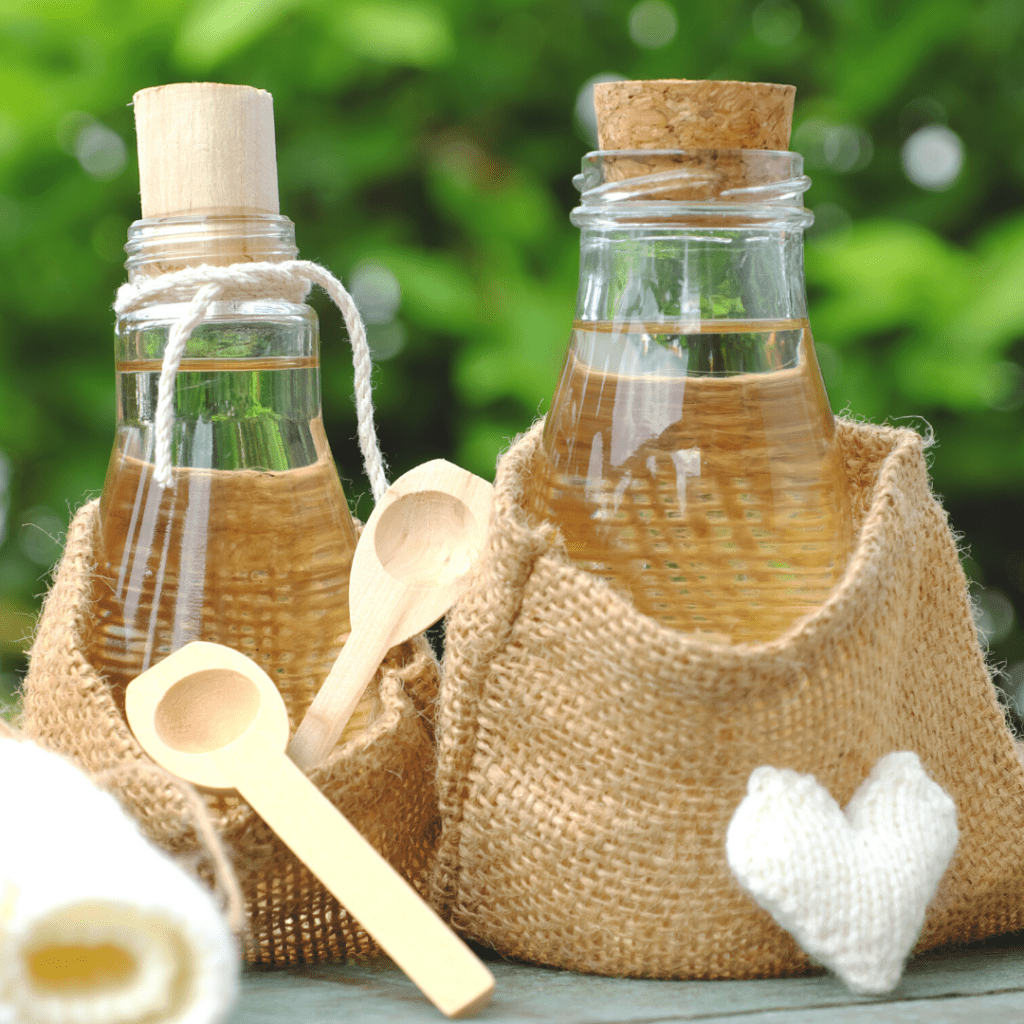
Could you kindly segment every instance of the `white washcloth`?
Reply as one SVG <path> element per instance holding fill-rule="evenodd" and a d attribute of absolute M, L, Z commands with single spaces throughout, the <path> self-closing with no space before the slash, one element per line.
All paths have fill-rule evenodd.
<path fill-rule="evenodd" d="M 99 790 L 73 765 L 31 743 L 0 738 L 0 776 L 4 781 L 0 862 L 0 1020 L 28 1024 L 212 1024 L 224 1018 L 236 999 L 240 961 L 237 948 L 226 922 L 208 892 L 143 837 L 111 796 Z"/>

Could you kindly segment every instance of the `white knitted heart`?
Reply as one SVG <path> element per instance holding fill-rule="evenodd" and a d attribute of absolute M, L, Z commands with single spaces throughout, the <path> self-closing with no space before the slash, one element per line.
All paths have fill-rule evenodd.
<path fill-rule="evenodd" d="M 898 984 L 904 964 L 920 933 L 927 908 L 956 848 L 958 837 L 955 802 L 925 772 L 915 752 L 894 752 L 880 759 L 843 811 L 813 776 L 765 766 L 751 772 L 747 795 L 736 810 L 727 832 L 726 851 L 729 865 L 741 885 L 783 928 L 790 932 L 807 954 L 835 972 L 853 992 L 878 994 L 890 991 Z"/>

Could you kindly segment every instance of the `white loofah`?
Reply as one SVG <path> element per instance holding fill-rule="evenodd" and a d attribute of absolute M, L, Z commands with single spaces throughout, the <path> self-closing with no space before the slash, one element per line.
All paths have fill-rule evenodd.
<path fill-rule="evenodd" d="M 894 752 L 880 759 L 843 811 L 813 776 L 763 766 L 751 772 L 747 794 L 734 814 L 727 833 L 726 850 L 729 866 L 742 886 L 809 955 L 835 972 L 854 993 L 887 993 L 899 983 L 905 961 L 916 942 L 924 922 L 926 909 L 959 841 L 954 801 L 926 774 L 915 752 Z"/>
<path fill-rule="evenodd" d="M 27 742 L 0 738 L 0 776 L 6 780 L 0 844 L 0 1018 L 26 1024 L 209 1024 L 224 1019 L 236 998 L 240 961 L 235 942 L 211 896 L 163 853 L 146 841 L 111 796 L 101 791 L 68 762 Z"/>

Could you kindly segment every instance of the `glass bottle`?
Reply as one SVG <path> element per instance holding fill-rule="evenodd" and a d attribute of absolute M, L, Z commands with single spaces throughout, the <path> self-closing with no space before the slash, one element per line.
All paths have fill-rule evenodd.
<path fill-rule="evenodd" d="M 763 150 L 673 151 L 591 152 L 575 182 L 584 195 L 571 220 L 581 229 L 579 292 L 572 335 L 525 500 L 530 512 L 559 525 L 571 560 L 605 579 L 645 613 L 680 630 L 716 634 L 735 642 L 770 640 L 823 602 L 844 568 L 851 542 L 849 503 L 831 412 L 816 359 L 806 310 L 802 232 L 814 219 L 803 207 L 802 194 L 810 184 L 798 154 Z"/>
<path fill-rule="evenodd" d="M 186 304 L 156 304 L 118 318 L 115 337 L 117 428 L 100 506 L 99 554 L 94 589 L 94 625 L 88 647 L 90 662 L 106 677 L 122 710 L 125 689 L 134 676 L 194 639 L 223 643 L 253 658 L 280 687 L 296 725 L 327 674 L 348 632 L 348 572 L 356 540 L 354 527 L 325 436 L 320 407 L 318 322 L 314 310 L 302 303 L 270 300 L 216 302 L 189 340 L 174 387 L 173 486 L 164 490 L 154 479 L 156 405 L 161 362 L 171 327 Z M 130 282 L 200 263 L 229 264 L 245 260 L 279 261 L 296 258 L 293 224 L 286 217 L 266 214 L 241 216 L 174 216 L 139 220 L 129 228 L 127 267 Z"/>

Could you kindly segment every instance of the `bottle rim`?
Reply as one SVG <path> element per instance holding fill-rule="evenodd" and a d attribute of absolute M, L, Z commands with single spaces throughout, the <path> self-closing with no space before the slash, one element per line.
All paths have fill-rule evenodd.
<path fill-rule="evenodd" d="M 154 270 L 158 272 L 169 264 L 196 265 L 200 263 L 221 264 L 254 260 L 273 262 L 295 259 L 298 255 L 293 222 L 285 216 L 272 214 L 219 215 L 192 214 L 135 220 L 129 227 L 125 250 L 127 257 L 125 264 L 130 280 L 137 276 L 150 276 Z"/>
<path fill-rule="evenodd" d="M 803 173 L 803 156 L 790 151 L 750 150 L 644 150 L 595 150 L 582 157 L 581 170 L 572 181 L 581 194 L 581 205 L 572 211 L 570 219 L 578 227 L 607 227 L 660 222 L 681 222 L 696 226 L 743 228 L 772 226 L 801 231 L 813 223 L 814 215 L 803 206 L 803 193 L 811 186 L 811 179 Z"/>

